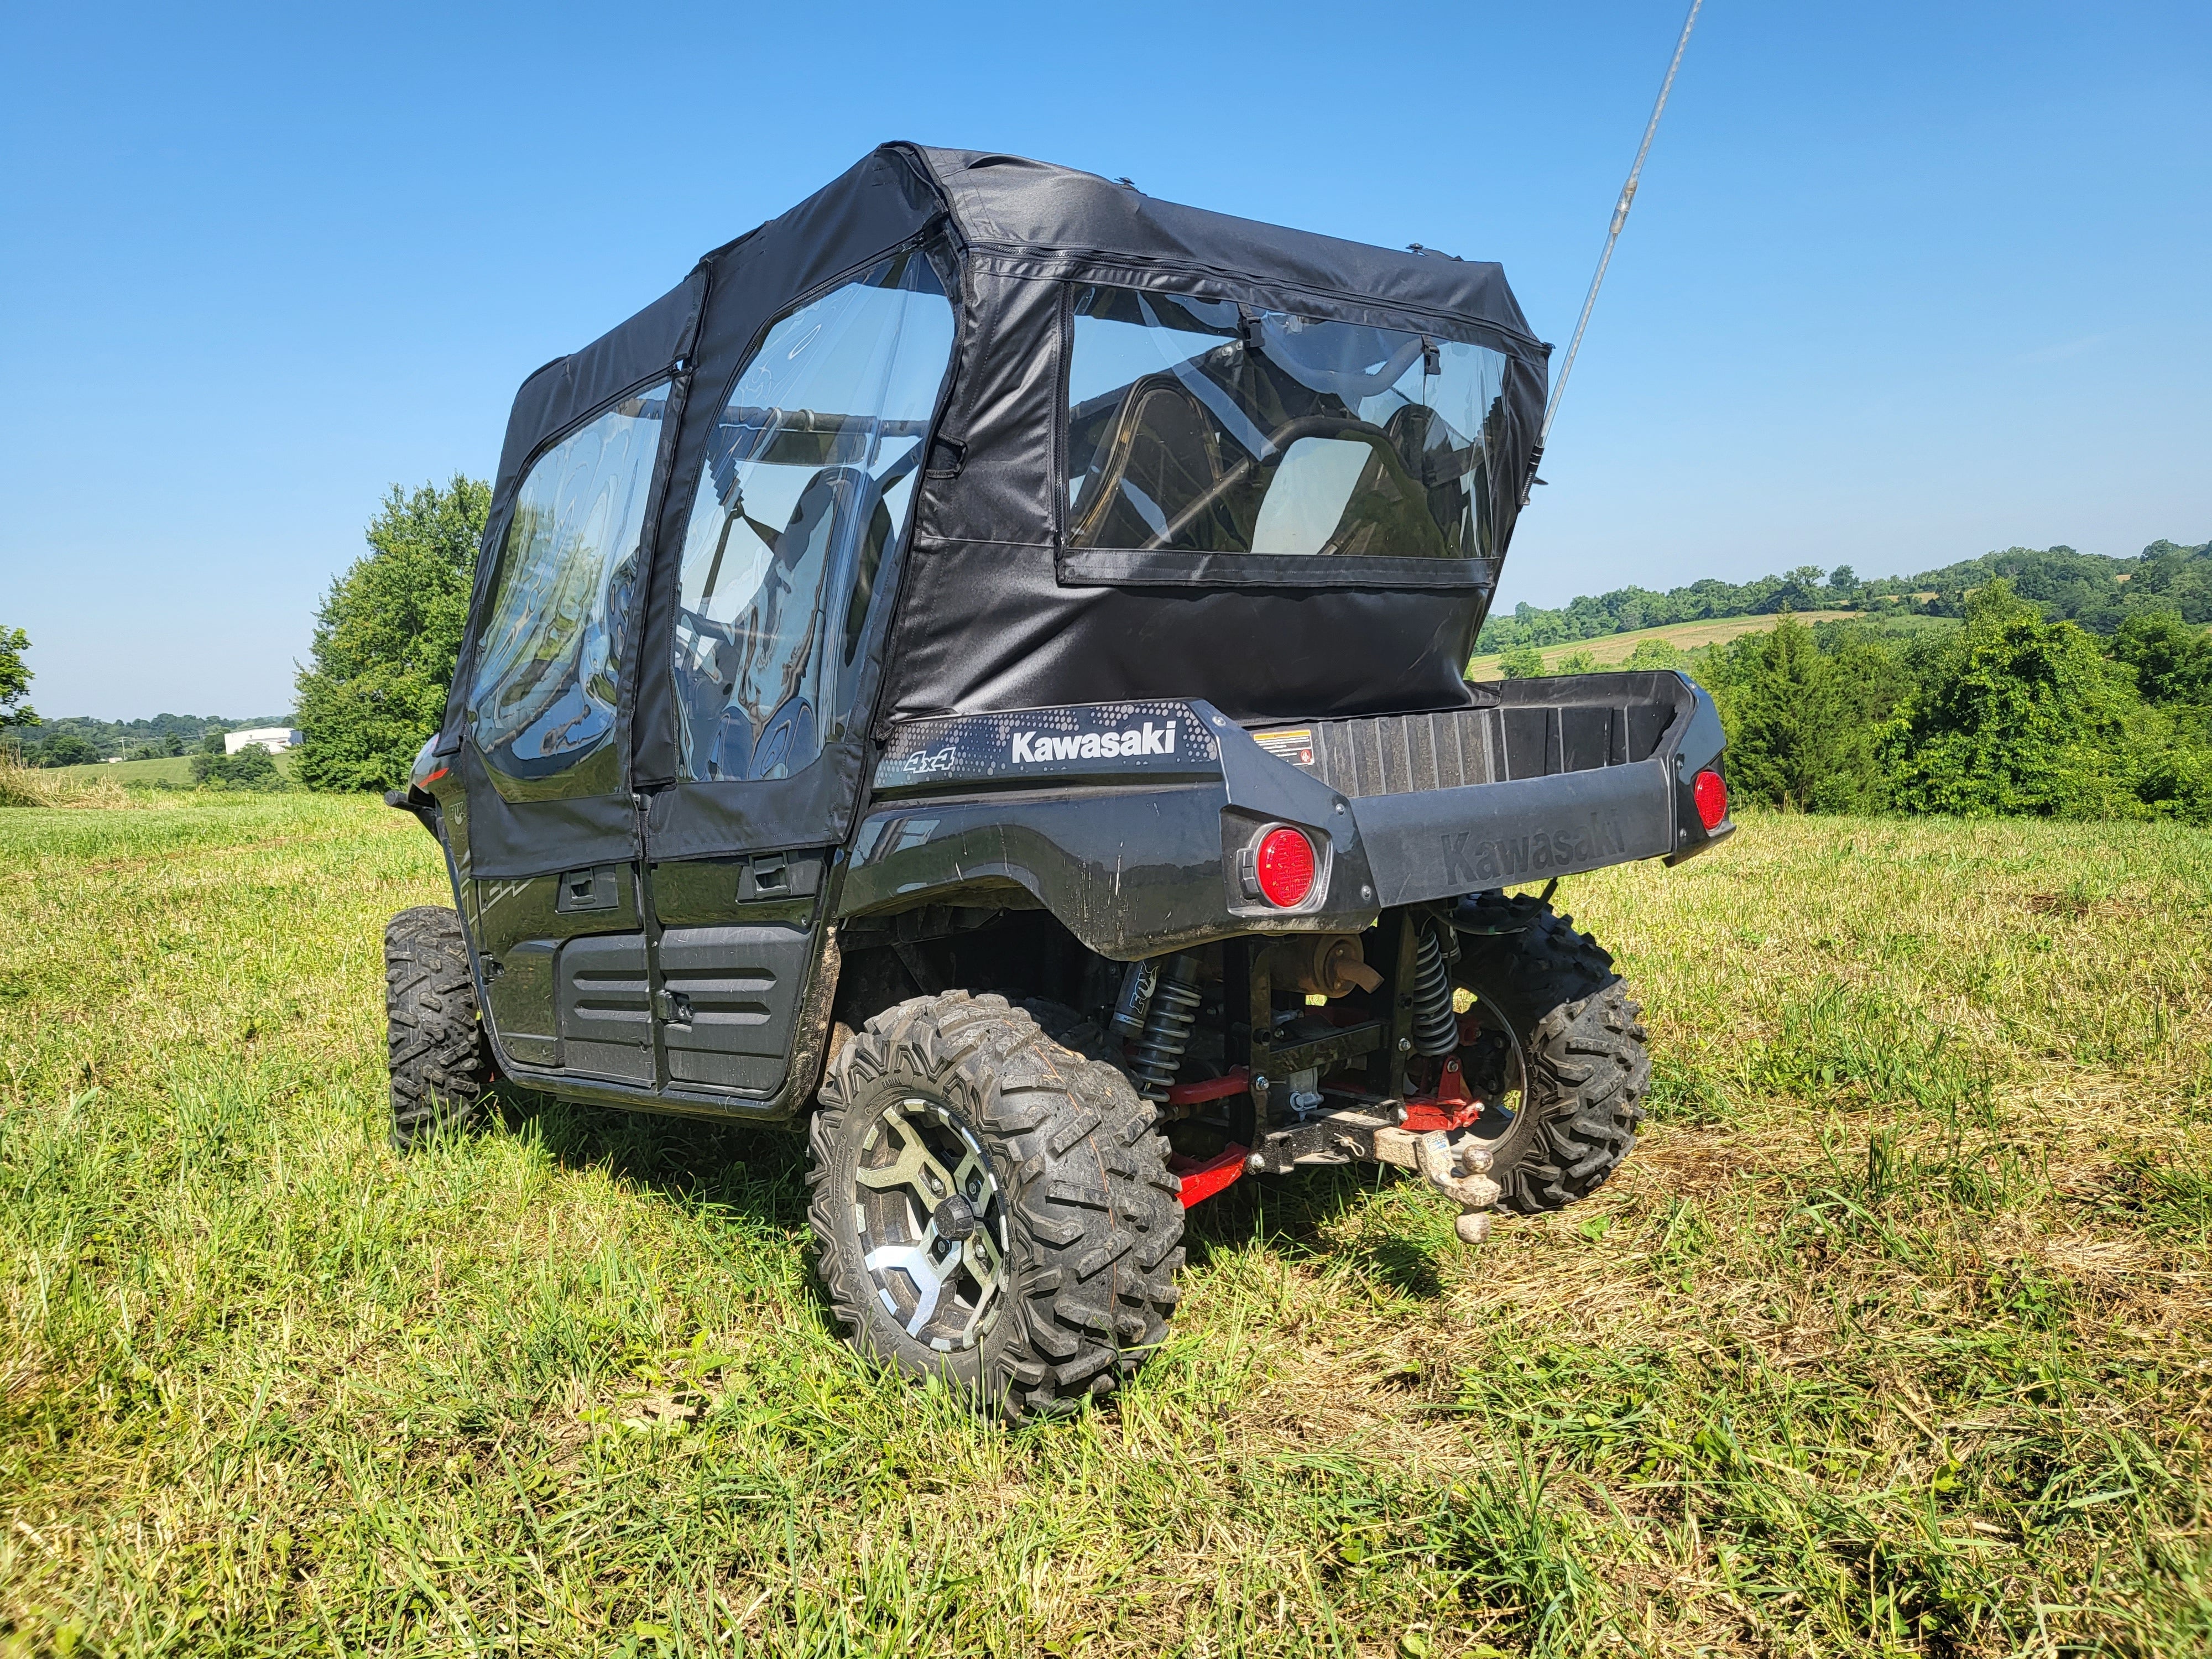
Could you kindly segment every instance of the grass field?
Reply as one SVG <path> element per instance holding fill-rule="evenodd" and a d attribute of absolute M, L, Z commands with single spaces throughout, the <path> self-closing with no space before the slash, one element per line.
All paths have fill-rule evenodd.
<path fill-rule="evenodd" d="M 1638 644 L 1650 639 L 1663 641 L 1686 652 L 1751 633 L 1770 631 L 1779 618 L 1767 615 L 1674 624 L 1609 635 L 1560 646 L 1545 647 L 1542 653 L 1548 666 L 1572 652 L 1586 652 L 1601 668 L 1615 666 L 1626 661 Z M 1497 678 L 1502 657 L 1495 653 L 1472 658 L 1467 677 L 1476 680 Z M 1862 614 L 1855 611 L 1831 611 L 1796 613 L 1799 621 L 1805 623 L 1851 618 Z"/>
<path fill-rule="evenodd" d="M 1240 1186 L 1194 1213 L 1192 1264 L 1172 1340 L 1119 1405 L 1063 1425 L 1006 1434 L 866 1372 L 832 1338 L 808 1282 L 798 1144 L 783 1137 L 551 1106 L 402 1162 L 383 1141 L 379 929 L 391 910 L 441 896 L 433 845 L 409 820 L 368 803 L 286 794 L 0 816 L 0 1651 L 30 1653 L 1110 1654 L 2200 1655 L 2212 1648 L 2212 837 L 2167 828 L 1756 817 L 1711 857 L 1569 880 L 1559 900 L 1617 947 L 1647 1004 L 1658 1060 L 1654 1122 L 1624 1172 L 1587 1206 L 1458 1247 L 1447 1209 L 1405 1184 L 1331 1171 Z"/>
<path fill-rule="evenodd" d="M 63 778 L 88 781 L 105 777 L 134 788 L 167 787 L 180 789 L 192 787 L 190 756 L 117 762 L 53 769 Z M 297 760 L 296 752 L 289 750 L 273 757 L 279 772 L 289 778 Z"/>

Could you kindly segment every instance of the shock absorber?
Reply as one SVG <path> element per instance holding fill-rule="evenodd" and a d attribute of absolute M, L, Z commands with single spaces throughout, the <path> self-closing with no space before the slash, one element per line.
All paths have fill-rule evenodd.
<path fill-rule="evenodd" d="M 1440 1058 L 1452 1054 L 1459 1046 L 1458 1020 L 1454 1007 L 1454 989 L 1443 947 L 1438 944 L 1431 926 L 1417 924 L 1413 988 L 1413 1012 L 1412 1038 L 1414 1052 L 1425 1057 Z"/>
<path fill-rule="evenodd" d="M 1200 998 L 1198 984 L 1201 965 L 1196 956 L 1183 954 L 1172 957 L 1159 973 L 1141 1034 L 1126 1049 L 1128 1067 L 1138 1081 L 1140 1092 L 1155 1102 L 1164 1103 L 1191 1038 Z"/>
<path fill-rule="evenodd" d="M 1130 963 L 1109 1022 L 1111 1031 L 1125 1042 L 1133 1041 L 1141 1036 L 1158 980 L 1158 963 L 1151 960 Z"/>

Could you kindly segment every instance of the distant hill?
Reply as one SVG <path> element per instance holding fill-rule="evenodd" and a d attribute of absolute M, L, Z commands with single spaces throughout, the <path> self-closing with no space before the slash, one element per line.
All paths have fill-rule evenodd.
<path fill-rule="evenodd" d="M 1685 653 L 1709 646 L 1725 643 L 1747 634 L 1770 629 L 1778 624 L 1775 614 L 1669 624 L 1605 636 L 1595 641 L 1577 642 L 1571 649 L 1575 653 L 1586 656 L 1600 669 L 1619 667 L 1646 641 L 1656 641 Z M 1499 654 L 1477 656 L 1468 664 L 1467 677 L 1472 680 L 1496 679 L 1503 668 Z M 1856 619 L 1859 613 L 1853 611 L 1813 611 L 1795 613 L 1804 623 Z M 1547 659 L 1554 662 L 1569 652 L 1561 648 Z M 1915 624 L 1923 627 L 1945 626 L 1941 623 Z"/>
<path fill-rule="evenodd" d="M 163 755 L 180 755 L 198 749 L 208 731 L 228 732 L 248 727 L 288 726 L 294 722 L 289 714 L 242 719 L 163 714 L 149 718 L 121 722 L 69 716 L 45 720 L 9 734 L 27 751 L 57 736 L 68 735 L 83 739 L 103 759 L 112 757 L 133 759 Z"/>
<path fill-rule="evenodd" d="M 1477 653 L 1493 654 L 1517 646 L 1552 647 L 1680 623 L 1760 616 L 1781 611 L 1844 611 L 1954 616 L 1962 614 L 1966 592 L 1996 577 L 2007 578 L 2021 595 L 2097 634 L 2111 634 L 2131 610 L 2174 610 L 2194 624 L 2212 622 L 2212 541 L 2188 546 L 2160 539 L 2130 558 L 2082 553 L 2062 545 L 2043 550 L 2012 548 L 1914 575 L 1861 580 L 1849 565 L 1825 574 L 1811 565 L 1738 585 L 1711 578 L 1662 592 L 1632 586 L 1595 597 L 1578 597 L 1561 609 L 1542 609 L 1522 603 L 1510 616 L 1494 615 L 1484 624 Z"/>

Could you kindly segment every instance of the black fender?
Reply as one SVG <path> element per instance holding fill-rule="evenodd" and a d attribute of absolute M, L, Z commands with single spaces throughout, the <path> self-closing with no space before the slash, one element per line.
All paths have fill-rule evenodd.
<path fill-rule="evenodd" d="M 1325 783 L 1272 757 L 1243 729 L 1203 702 L 1083 705 L 920 722 L 899 730 L 876 769 L 874 804 L 856 830 L 836 902 L 841 917 L 952 902 L 988 902 L 991 892 L 1019 888 L 1056 916 L 1086 948 L 1114 960 L 1133 960 L 1243 933 L 1355 931 L 1376 914 L 1375 887 L 1349 801 Z M 1317 852 L 1315 890 L 1295 909 L 1279 909 L 1243 890 L 1236 854 L 1282 824 L 1303 830 Z"/>

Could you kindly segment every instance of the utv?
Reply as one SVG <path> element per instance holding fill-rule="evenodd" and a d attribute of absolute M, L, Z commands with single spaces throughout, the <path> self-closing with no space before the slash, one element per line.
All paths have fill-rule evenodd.
<path fill-rule="evenodd" d="M 1650 1068 L 1639 1016 L 1605 952 L 1546 903 L 1558 877 L 1633 860 L 1690 857 L 1730 832 L 1712 703 L 1668 672 L 1469 684 L 1463 674 L 1532 473 L 1547 363 L 1496 264 L 1385 251 L 1152 200 L 1132 186 L 1014 157 L 890 144 L 789 213 L 710 254 L 664 299 L 524 383 L 508 425 L 452 700 L 399 805 L 445 848 L 458 907 L 401 914 L 386 939 L 393 1135 L 401 1146 L 469 1114 L 493 1075 L 574 1101 L 806 1128 L 820 1277 L 858 1348 L 912 1375 L 941 1374 L 1006 1418 L 1044 1415 L 1113 1389 L 1160 1340 L 1176 1294 L 1184 1208 L 1247 1175 L 1358 1159 L 1402 1166 L 1461 1207 L 1460 1236 L 1479 1241 L 1494 1208 L 1534 1214 L 1590 1193 L 1632 1147 Z"/>

